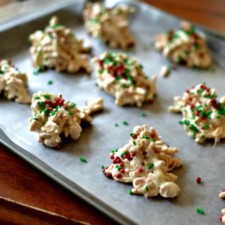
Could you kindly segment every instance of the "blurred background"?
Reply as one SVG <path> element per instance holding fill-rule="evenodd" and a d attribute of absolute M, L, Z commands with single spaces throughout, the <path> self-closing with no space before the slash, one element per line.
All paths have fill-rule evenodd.
<path fill-rule="evenodd" d="M 180 0 L 143 0 L 146 2 L 161 9 L 181 17 L 208 27 L 217 31 L 225 35 L 225 0 L 190 0 L 186 1 Z M 44 6 L 44 8 L 56 7 L 62 4 L 71 4 L 71 1 L 75 3 L 81 0 L 60 0 L 62 1 L 56 0 L 0 0 L 0 25 L 5 21 L 7 21 L 11 18 L 17 17 L 17 15 L 26 14 L 27 11 L 36 10 L 41 10 L 41 6 Z"/>

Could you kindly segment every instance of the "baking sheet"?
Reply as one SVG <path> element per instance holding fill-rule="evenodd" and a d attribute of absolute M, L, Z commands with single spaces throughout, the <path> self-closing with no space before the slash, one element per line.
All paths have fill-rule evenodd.
<path fill-rule="evenodd" d="M 35 133 L 29 131 L 29 119 L 31 115 L 30 105 L 22 105 L 2 99 L 0 101 L 0 124 L 3 131 L 14 143 L 9 142 L 6 136 L 0 134 L 1 142 L 71 191 L 80 196 L 112 217 L 122 224 L 152 224 L 156 225 L 173 224 L 179 225 L 200 224 L 220 224 L 219 217 L 221 210 L 225 205 L 218 197 L 219 191 L 225 187 L 224 170 L 225 150 L 223 141 L 213 148 L 214 142 L 208 142 L 203 145 L 196 144 L 183 130 L 182 126 L 178 125 L 181 115 L 169 113 L 167 111 L 168 106 L 172 104 L 174 95 L 181 95 L 187 87 L 203 82 L 217 89 L 219 96 L 224 94 L 225 69 L 222 63 L 225 56 L 225 41 L 212 36 L 208 36 L 208 42 L 213 54 L 214 61 L 213 70 L 205 71 L 192 70 L 180 66 L 166 78 L 157 77 L 158 96 L 154 104 L 150 105 L 146 104 L 142 109 L 130 106 L 122 107 L 114 105 L 114 98 L 98 88 L 95 84 L 96 79 L 94 73 L 90 76 L 79 74 L 75 75 L 50 71 L 45 72 L 38 75 L 34 75 L 28 48 L 29 44 L 27 40 L 28 35 L 34 31 L 45 27 L 51 15 L 0 33 L 1 48 L 0 53 L 0 58 L 11 57 L 18 68 L 29 75 L 29 85 L 31 93 L 41 90 L 50 92 L 55 94 L 62 93 L 64 98 L 76 102 L 78 107 L 82 107 L 88 98 L 96 96 L 104 97 L 105 109 L 103 113 L 96 115 L 92 124 L 84 128 L 81 138 L 76 141 L 68 140 L 63 143 L 61 150 L 50 149 L 37 142 Z M 109 154 L 111 150 L 122 146 L 128 142 L 130 133 L 134 126 L 145 124 L 154 127 L 165 142 L 180 149 L 179 157 L 183 159 L 185 165 L 174 172 L 179 177 L 177 182 L 181 189 L 180 197 L 170 200 L 159 198 L 146 199 L 141 196 L 129 196 L 128 191 L 133 186 L 122 184 L 106 178 L 101 171 L 101 166 L 110 164 Z M 132 29 L 138 46 L 133 51 L 126 51 L 129 55 L 137 57 L 141 61 L 148 76 L 159 74 L 161 64 L 169 64 L 151 45 L 154 35 L 179 26 L 179 20 L 145 4 L 141 4 L 138 14 L 132 24 Z M 98 55 L 104 51 L 111 50 L 99 41 L 88 36 L 83 28 L 79 13 L 82 7 L 76 7 L 59 11 L 53 14 L 59 16 L 61 23 L 72 28 L 79 38 L 84 38 L 85 43 L 93 45 L 93 54 Z M 195 212 L 197 207 L 204 208 L 206 215 L 200 215 Z M 198 175 L 205 181 L 200 186 L 195 180 Z M 89 162 L 85 164 L 79 161 L 80 156 L 85 156 Z M 47 84 L 49 80 L 55 81 L 51 87 Z M 128 126 L 123 126 L 123 121 L 128 121 Z M 145 111 L 146 117 L 140 115 Z M 115 127 L 116 122 L 119 126 Z"/>

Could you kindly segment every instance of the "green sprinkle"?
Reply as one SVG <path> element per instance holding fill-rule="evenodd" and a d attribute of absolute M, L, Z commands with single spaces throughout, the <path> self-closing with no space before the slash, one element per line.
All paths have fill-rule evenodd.
<path fill-rule="evenodd" d="M 121 167 L 117 164 L 115 168 L 118 170 L 121 170 Z"/>
<path fill-rule="evenodd" d="M 76 107 L 76 104 L 74 103 L 73 102 L 70 106 L 70 108 L 72 108 Z"/>
<path fill-rule="evenodd" d="M 68 110 L 66 110 L 69 116 L 70 114 L 70 116 L 74 114 Z"/>
<path fill-rule="evenodd" d="M 202 208 L 198 208 L 197 207 L 196 212 L 202 215 L 206 214 L 205 213 L 203 209 Z"/>
<path fill-rule="evenodd" d="M 142 117 L 145 117 L 146 115 L 143 111 L 141 114 Z"/>
<path fill-rule="evenodd" d="M 133 194 L 131 189 L 127 192 L 131 195 Z"/>
<path fill-rule="evenodd" d="M 123 125 L 128 126 L 130 124 L 126 121 L 123 121 Z"/>
<path fill-rule="evenodd" d="M 104 70 L 105 69 L 99 69 L 98 72 L 100 74 L 102 74 Z"/>
<path fill-rule="evenodd" d="M 143 69 L 143 65 L 141 64 L 139 64 L 139 68 L 142 69 Z"/>
<path fill-rule="evenodd" d="M 49 116 L 50 110 L 48 109 L 46 109 L 43 111 L 46 116 Z"/>
<path fill-rule="evenodd" d="M 141 138 L 152 141 L 153 142 L 154 142 L 156 141 L 152 138 L 148 136 L 144 136 Z"/>
<path fill-rule="evenodd" d="M 225 115 L 225 108 L 224 106 L 223 108 L 221 104 L 218 110 L 218 114 L 221 115 Z"/>
<path fill-rule="evenodd" d="M 144 188 L 147 193 L 149 191 L 149 187 L 148 186 L 144 186 L 146 187 Z"/>
<path fill-rule="evenodd" d="M 111 153 L 116 153 L 118 150 L 118 148 L 113 150 L 112 149 Z"/>
<path fill-rule="evenodd" d="M 199 133 L 199 130 L 195 125 L 191 124 L 189 128 L 191 129 L 189 130 L 191 130 L 195 133 Z"/>
<path fill-rule="evenodd" d="M 106 167 L 103 165 L 100 167 L 103 169 Z"/>
<path fill-rule="evenodd" d="M 54 82 L 50 80 L 46 83 L 49 85 L 52 85 L 53 83 Z"/>
<path fill-rule="evenodd" d="M 183 125 L 183 122 L 181 121 L 177 122 L 181 125 Z"/>
<path fill-rule="evenodd" d="M 127 88 L 127 86 L 124 82 L 122 85 L 122 88 Z"/>
<path fill-rule="evenodd" d="M 45 94 L 42 96 L 46 99 L 51 99 L 50 95 L 46 94 Z"/>
<path fill-rule="evenodd" d="M 136 141 L 133 141 L 133 145 L 136 146 Z"/>
<path fill-rule="evenodd" d="M 190 121 L 188 120 L 183 120 L 183 124 L 187 126 L 191 125 L 190 124 Z"/>
<path fill-rule="evenodd" d="M 208 125 L 210 124 L 205 124 L 204 126 L 204 130 L 208 130 L 210 126 Z"/>
<path fill-rule="evenodd" d="M 41 98 L 39 96 L 34 96 L 36 97 L 33 99 L 38 100 Z"/>
<path fill-rule="evenodd" d="M 93 18 L 88 20 L 88 21 L 92 23 L 100 23 L 100 20 L 98 19 Z"/>
<path fill-rule="evenodd" d="M 150 163 L 148 166 L 148 169 L 152 169 L 154 167 L 154 163 Z"/>
<path fill-rule="evenodd" d="M 188 55 L 190 55 L 190 51 L 189 50 L 185 50 L 185 54 Z"/>
<path fill-rule="evenodd" d="M 37 102 L 38 107 L 42 110 L 45 108 L 46 104 L 45 102 Z"/>
<path fill-rule="evenodd" d="M 119 126 L 118 123 L 115 123 L 114 126 L 117 127 Z"/>
<path fill-rule="evenodd" d="M 34 117 L 33 119 L 37 121 L 38 121 L 38 118 Z"/>
<path fill-rule="evenodd" d="M 0 69 L 0 74 L 4 74 L 5 73 L 1 70 Z"/>
<path fill-rule="evenodd" d="M 126 151 L 124 152 L 120 155 L 122 157 L 128 154 L 130 152 Z"/>
<path fill-rule="evenodd" d="M 195 49 L 199 49 L 200 46 L 198 44 L 194 43 L 193 46 Z"/>
<path fill-rule="evenodd" d="M 80 161 L 84 163 L 87 163 L 88 162 L 86 158 L 84 157 L 80 157 Z"/>
<path fill-rule="evenodd" d="M 43 65 L 41 64 L 35 69 L 37 70 L 33 71 L 33 73 L 34 75 L 38 75 L 43 69 Z"/>

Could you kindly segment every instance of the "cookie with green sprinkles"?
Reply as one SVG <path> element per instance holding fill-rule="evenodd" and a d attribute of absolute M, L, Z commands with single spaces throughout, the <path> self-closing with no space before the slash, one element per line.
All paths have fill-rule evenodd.
<path fill-rule="evenodd" d="M 112 53 L 106 52 L 97 57 L 93 60 L 95 64 L 95 68 L 97 75 L 97 83 L 99 87 L 115 97 L 115 103 L 120 106 L 127 105 L 135 105 L 141 107 L 145 103 L 151 103 L 154 101 L 156 94 L 156 78 L 149 79 L 145 74 L 143 70 L 143 67 L 137 59 L 131 58 L 127 55 L 122 53 Z"/>
<path fill-rule="evenodd" d="M 84 47 L 82 40 L 78 40 L 71 30 L 58 22 L 58 18 L 54 16 L 51 19 L 48 26 L 46 26 L 44 30 L 39 30 L 30 35 L 29 39 L 32 45 L 30 49 L 31 54 L 33 63 L 35 68 L 34 74 L 37 74 L 45 70 L 54 68 L 59 72 L 63 71 L 71 73 L 75 73 L 79 71 L 84 70 L 89 73 L 90 69 L 87 54 L 90 50 L 90 48 Z"/>
<path fill-rule="evenodd" d="M 0 60 L 0 95 L 3 95 L 6 99 L 11 100 L 15 100 L 15 102 L 22 103 L 30 103 L 31 101 L 31 97 L 29 96 L 27 88 L 28 84 L 27 76 L 26 74 L 21 72 L 14 66 L 10 60 Z"/>
<path fill-rule="evenodd" d="M 174 112 L 182 112 L 183 117 L 179 124 L 183 125 L 185 130 L 189 136 L 193 137 L 197 143 L 203 143 L 207 139 L 214 139 L 216 143 L 225 137 L 225 98 L 221 98 L 220 100 L 217 100 L 217 95 L 216 90 L 211 88 L 207 87 L 205 83 L 203 83 L 186 90 L 182 97 L 178 96 L 174 97 L 174 106 L 169 107 L 169 111 Z"/>
<path fill-rule="evenodd" d="M 113 48 L 127 49 L 133 47 L 134 47 L 135 43 L 132 35 L 128 28 L 129 22 L 128 18 L 130 14 L 134 12 L 134 8 L 125 5 L 115 6 L 117 7 L 107 8 L 102 5 L 104 4 L 96 3 L 87 4 L 83 14 L 84 16 L 85 27 L 89 34 L 96 38 L 100 39 Z"/>
<path fill-rule="evenodd" d="M 183 64 L 191 68 L 195 68 L 206 69 L 210 67 L 212 63 L 212 59 L 208 48 L 206 43 L 205 36 L 201 33 L 196 31 L 195 27 L 190 24 L 186 22 L 181 22 L 180 29 L 175 30 L 171 30 L 165 33 L 160 34 L 156 36 L 155 46 L 165 57 L 169 59 L 173 62 L 179 64 Z"/>
<path fill-rule="evenodd" d="M 115 149 L 110 152 L 110 159 L 112 160 L 112 164 L 108 167 L 103 166 L 102 171 L 107 178 L 112 178 L 117 181 L 127 183 L 132 183 L 133 187 L 128 193 L 133 195 L 138 194 L 143 195 L 146 197 L 151 197 L 160 195 L 166 198 L 171 198 L 175 197 L 179 194 L 180 190 L 175 182 L 176 176 L 169 172 L 173 170 L 173 169 L 181 166 L 182 162 L 179 158 L 174 157 L 179 150 L 165 145 L 156 132 L 154 128 L 148 129 L 146 125 L 135 127 L 130 135 L 130 142 L 123 147 Z"/>
<path fill-rule="evenodd" d="M 82 132 L 81 121 L 91 122 L 93 120 L 89 115 L 103 109 L 103 100 L 99 98 L 95 100 L 88 101 L 86 107 L 80 110 L 76 106 L 76 104 L 70 101 L 65 101 L 61 95 L 55 95 L 48 93 L 42 92 L 38 92 L 33 95 L 31 108 L 33 117 L 30 120 L 30 130 L 38 133 L 38 141 L 49 147 L 53 148 L 57 148 L 61 142 L 61 136 L 70 137 L 75 140 L 79 138 Z"/>

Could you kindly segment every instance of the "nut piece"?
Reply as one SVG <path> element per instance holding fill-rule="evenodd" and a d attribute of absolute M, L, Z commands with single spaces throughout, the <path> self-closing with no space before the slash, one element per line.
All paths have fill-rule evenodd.
<path fill-rule="evenodd" d="M 21 73 L 20 71 L 16 69 L 14 65 L 13 66 L 9 60 L 3 60 L 1 61 L 0 62 L 0 94 L 3 94 L 5 98 L 9 99 L 10 100 L 14 100 L 19 103 L 29 103 L 31 102 L 31 98 L 28 94 L 27 89 L 27 76 L 25 73 Z"/>
<path fill-rule="evenodd" d="M 71 30 L 58 23 L 58 17 L 52 17 L 50 21 L 48 26 L 43 31 L 39 30 L 30 35 L 29 38 L 33 46 L 30 49 L 34 66 L 38 68 L 39 71 L 42 71 L 48 68 L 55 68 L 58 72 L 65 71 L 70 73 L 74 73 L 79 71 L 84 70 L 89 73 L 90 69 L 86 53 L 91 49 L 83 47 L 83 41 L 77 39 Z"/>
<path fill-rule="evenodd" d="M 201 34 L 196 32 L 195 28 L 190 24 L 186 22 L 181 22 L 181 28 L 177 30 L 171 30 L 166 33 L 160 34 L 156 36 L 155 46 L 165 57 L 170 59 L 173 63 L 184 64 L 191 68 L 193 67 L 202 68 L 204 69 L 209 68 L 212 63 L 211 55 L 208 48 L 206 44 L 205 37 Z"/>
<path fill-rule="evenodd" d="M 128 17 L 130 13 L 134 12 L 134 8 L 126 6 L 122 6 L 110 8 L 106 8 L 101 4 L 98 3 L 94 4 L 88 4 L 83 14 L 84 16 L 85 26 L 87 30 L 93 37 L 102 39 L 105 42 L 112 48 L 118 48 L 125 49 L 129 48 L 134 47 L 135 43 L 133 38 L 128 28 L 129 23 L 128 21 Z"/>
<path fill-rule="evenodd" d="M 182 160 L 173 156 L 180 150 L 165 145 L 156 132 L 154 128 L 148 129 L 146 125 L 135 127 L 130 135 L 130 139 L 129 143 L 122 147 L 111 152 L 110 157 L 112 160 L 112 164 L 102 170 L 107 177 L 111 177 L 117 181 L 127 183 L 132 183 L 133 185 L 132 194 L 141 194 L 147 197 L 151 197 L 159 195 L 166 198 L 174 198 L 180 193 L 180 189 L 174 181 L 178 178 L 173 174 L 169 172 L 182 165 Z"/>
<path fill-rule="evenodd" d="M 135 59 L 129 58 L 126 54 L 120 53 L 104 53 L 94 60 L 97 76 L 97 82 L 98 86 L 115 97 L 115 103 L 119 105 L 136 105 L 140 108 L 144 102 L 151 102 L 155 99 L 156 89 L 155 82 L 156 78 L 148 79 L 148 78 L 143 71 L 143 66 Z"/>
<path fill-rule="evenodd" d="M 167 77 L 170 73 L 170 68 L 169 70 L 168 66 L 163 65 L 162 67 L 161 65 L 160 76 L 165 77 Z"/>
<path fill-rule="evenodd" d="M 183 126 L 188 135 L 194 138 L 197 143 L 203 143 L 207 139 L 214 139 L 217 144 L 221 139 L 225 138 L 225 106 L 222 98 L 220 103 L 217 98 L 216 90 L 208 88 L 204 83 L 195 86 L 190 89 L 186 90 L 182 97 L 178 96 L 174 97 L 174 106 L 170 106 L 169 109 L 170 112 L 181 112 L 184 118 L 180 122 Z"/>
<path fill-rule="evenodd" d="M 38 133 L 38 141 L 44 144 L 49 147 L 53 148 L 58 146 L 61 142 L 61 137 L 62 133 L 65 137 L 70 137 L 75 140 L 79 138 L 81 134 L 82 129 L 80 124 L 82 120 L 89 122 L 93 121 L 90 115 L 95 110 L 87 110 L 86 108 L 83 110 L 79 110 L 74 103 L 69 101 L 65 102 L 61 95 L 58 96 L 43 92 L 39 92 L 34 94 L 32 100 L 32 104 L 31 106 L 32 110 L 33 118 L 30 119 L 30 130 Z M 92 106 L 97 112 L 97 108 L 93 102 Z"/>

